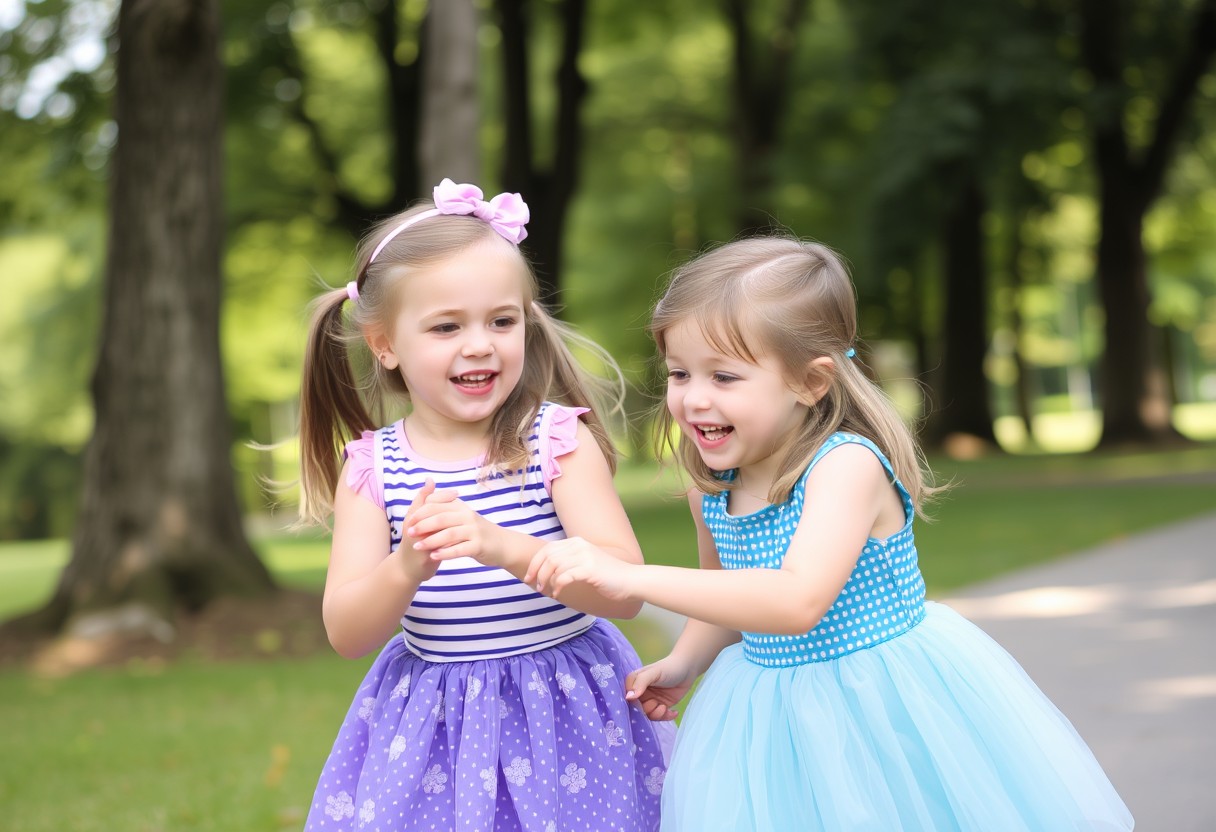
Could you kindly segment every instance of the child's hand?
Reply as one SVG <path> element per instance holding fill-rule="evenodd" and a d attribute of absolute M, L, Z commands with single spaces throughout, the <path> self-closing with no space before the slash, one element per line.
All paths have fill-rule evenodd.
<path fill-rule="evenodd" d="M 454 490 L 434 492 L 412 517 L 407 517 L 405 528 L 406 536 L 416 541 L 412 545 L 415 550 L 428 553 L 433 562 L 461 557 L 472 557 L 488 566 L 502 566 L 496 559 L 495 539 L 500 527 L 485 519 L 460 499 Z"/>
<path fill-rule="evenodd" d="M 687 663 L 671 655 L 659 661 L 645 666 L 629 674 L 626 680 L 626 701 L 637 701 L 648 718 L 654 721 L 669 721 L 675 719 L 678 713 L 674 707 L 687 693 L 696 677 Z"/>
<path fill-rule="evenodd" d="M 535 554 L 523 579 L 525 583 L 556 599 L 564 588 L 576 582 L 583 583 L 595 589 L 603 597 L 617 602 L 630 599 L 628 579 L 631 566 L 612 556 L 582 538 L 573 537 L 546 544 Z"/>
<path fill-rule="evenodd" d="M 439 566 L 439 562 L 423 554 L 414 552 L 409 546 L 401 545 L 398 550 L 404 566 L 415 573 L 415 577 L 421 582 L 434 576 Z M 418 512 L 435 495 L 436 487 L 434 480 L 428 477 L 423 486 L 417 493 L 406 513 L 403 520 L 403 529 L 408 529 L 414 521 Z"/>

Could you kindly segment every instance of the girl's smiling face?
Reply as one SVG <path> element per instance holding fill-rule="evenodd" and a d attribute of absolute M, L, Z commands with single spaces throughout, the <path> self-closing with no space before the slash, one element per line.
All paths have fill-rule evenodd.
<path fill-rule="evenodd" d="M 806 418 L 808 406 L 786 379 L 781 363 L 768 354 L 758 353 L 755 363 L 722 351 L 711 343 L 696 320 L 686 319 L 664 332 L 665 360 L 668 370 L 666 405 L 685 435 L 693 441 L 706 465 L 717 471 L 738 469 L 738 482 L 755 494 L 766 494 L 776 472 L 779 451 L 793 438 Z"/>
<path fill-rule="evenodd" d="M 390 368 L 394 361 L 407 385 L 412 405 L 410 424 L 434 438 L 457 435 L 465 437 L 488 435 L 491 420 L 520 381 L 523 372 L 525 349 L 525 306 L 526 266 L 516 250 L 491 240 L 423 268 L 406 277 L 400 289 L 401 303 L 390 335 L 368 340 L 376 354 L 390 356 Z"/>

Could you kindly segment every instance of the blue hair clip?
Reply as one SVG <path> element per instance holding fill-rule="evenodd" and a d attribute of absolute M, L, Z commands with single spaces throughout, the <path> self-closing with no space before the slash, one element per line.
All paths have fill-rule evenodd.
<path fill-rule="evenodd" d="M 850 347 L 845 354 L 847 358 L 852 359 L 856 356 L 856 351 L 854 348 Z"/>

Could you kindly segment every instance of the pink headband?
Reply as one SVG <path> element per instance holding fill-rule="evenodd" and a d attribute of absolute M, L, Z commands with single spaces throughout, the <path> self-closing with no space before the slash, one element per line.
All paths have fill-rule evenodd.
<path fill-rule="evenodd" d="M 434 189 L 433 194 L 435 207 L 409 217 L 387 234 L 374 249 L 368 261 L 370 265 L 390 241 L 411 226 L 425 219 L 440 215 L 473 215 L 485 221 L 499 234 L 516 246 L 526 238 L 527 232 L 524 226 L 530 219 L 529 209 L 518 193 L 502 193 L 484 202 L 482 189 L 470 184 L 457 184 L 445 177 Z"/>

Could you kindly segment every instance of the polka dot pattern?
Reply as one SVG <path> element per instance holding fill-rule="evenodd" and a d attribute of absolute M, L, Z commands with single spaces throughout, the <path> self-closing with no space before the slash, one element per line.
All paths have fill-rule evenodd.
<path fill-rule="evenodd" d="M 387 832 L 417 831 L 506 832 L 657 831 L 660 798 L 674 727 L 669 723 L 653 723 L 624 699 L 624 677 L 641 663 L 619 630 L 600 620 L 588 632 L 549 649 L 501 659 L 466 662 L 429 662 L 411 653 L 398 636 L 373 663 L 353 701 L 321 775 L 305 830 Z"/>
<path fill-rule="evenodd" d="M 705 496 L 702 507 L 705 521 L 714 539 L 724 569 L 762 568 L 779 569 L 804 509 L 806 479 L 819 460 L 841 444 L 861 444 L 878 456 L 905 504 L 906 526 L 886 540 L 868 539 L 843 590 L 815 628 L 801 635 L 743 633 L 743 653 L 751 662 L 768 667 L 783 667 L 830 660 L 883 642 L 911 628 L 924 618 L 925 585 L 919 569 L 912 527 L 914 510 L 910 495 L 896 477 L 886 456 L 869 440 L 856 435 L 839 432 L 829 437 L 813 458 L 787 501 L 738 517 L 727 514 L 727 492 Z"/>

